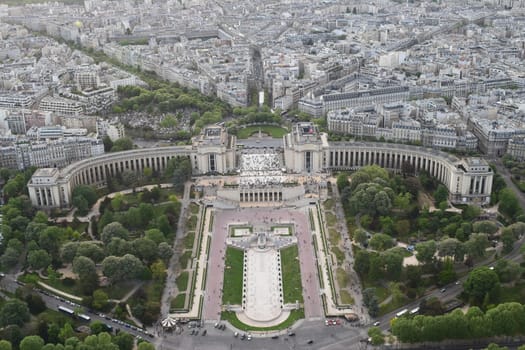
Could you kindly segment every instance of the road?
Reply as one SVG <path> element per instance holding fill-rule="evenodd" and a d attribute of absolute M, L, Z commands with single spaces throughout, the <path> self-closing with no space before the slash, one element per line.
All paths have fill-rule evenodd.
<path fill-rule="evenodd" d="M 180 335 L 168 334 L 162 337 L 162 343 L 157 348 L 161 350 L 178 349 L 193 350 L 222 350 L 243 349 L 264 350 L 317 349 L 328 350 L 361 349 L 363 344 L 358 341 L 367 337 L 365 328 L 357 328 L 351 327 L 347 324 L 343 326 L 325 326 L 322 321 L 304 321 L 301 326 L 294 330 L 294 336 L 280 335 L 276 339 L 270 338 L 252 338 L 252 340 L 241 340 L 241 337 L 234 337 L 234 333 L 230 330 L 221 331 L 211 326 L 205 327 L 207 335 L 202 337 L 202 329 L 197 336 L 190 335 L 187 329 Z M 313 344 L 307 344 L 309 340 L 313 340 Z"/>

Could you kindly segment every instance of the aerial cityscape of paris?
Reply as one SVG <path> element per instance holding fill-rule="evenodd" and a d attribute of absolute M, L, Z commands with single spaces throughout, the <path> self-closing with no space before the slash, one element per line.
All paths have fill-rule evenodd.
<path fill-rule="evenodd" d="M 0 0 L 0 350 L 203 350 L 380 349 L 525 350 L 525 0 L 266 0 Z"/>

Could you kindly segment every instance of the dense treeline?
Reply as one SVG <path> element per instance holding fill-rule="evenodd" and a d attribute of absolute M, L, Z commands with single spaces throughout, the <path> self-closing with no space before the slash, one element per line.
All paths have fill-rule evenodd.
<path fill-rule="evenodd" d="M 481 309 L 477 307 L 471 307 L 465 315 L 462 310 L 456 310 L 451 313 L 439 316 L 424 316 L 420 315 L 412 318 L 406 317 L 397 318 L 392 323 L 392 333 L 402 342 L 414 343 L 418 342 L 435 341 L 440 341 L 448 339 L 475 339 L 492 337 L 497 336 L 511 336 L 525 334 L 525 307 L 518 303 L 513 302 L 501 304 L 483 313 Z"/>

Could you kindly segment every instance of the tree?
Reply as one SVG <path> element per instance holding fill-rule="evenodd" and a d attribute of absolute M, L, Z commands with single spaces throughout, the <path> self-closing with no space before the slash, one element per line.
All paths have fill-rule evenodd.
<path fill-rule="evenodd" d="M 455 272 L 453 263 L 450 258 L 446 259 L 440 272 L 438 276 L 440 285 L 446 285 L 456 280 L 457 278 L 456 272 Z"/>
<path fill-rule="evenodd" d="M 106 153 L 110 152 L 113 146 L 113 142 L 110 137 L 106 135 L 106 136 L 103 137 L 102 142 L 103 140 L 104 150 Z"/>
<path fill-rule="evenodd" d="M 337 187 L 340 193 L 347 187 L 351 185 L 350 184 L 348 180 L 348 174 L 343 172 L 338 175 L 336 182 Z"/>
<path fill-rule="evenodd" d="M 489 245 L 489 243 L 487 235 L 482 233 L 478 233 L 476 234 L 472 234 L 469 240 L 465 244 L 465 249 L 467 254 L 473 259 L 478 258 L 485 257 L 486 249 Z"/>
<path fill-rule="evenodd" d="M 167 176 L 172 176 L 175 191 L 181 192 L 184 188 L 184 183 L 191 178 L 192 171 L 190 159 L 187 157 L 182 156 L 178 156 L 169 160 L 166 172 Z"/>
<path fill-rule="evenodd" d="M 0 350 L 12 350 L 12 346 L 10 342 L 6 340 L 0 340 Z"/>
<path fill-rule="evenodd" d="M 158 260 L 150 266 L 150 271 L 151 269 L 153 279 L 158 281 L 162 281 L 165 279 L 166 275 L 166 266 L 163 261 Z"/>
<path fill-rule="evenodd" d="M 138 350 L 155 350 L 155 347 L 150 343 L 146 342 L 142 342 L 138 344 Z"/>
<path fill-rule="evenodd" d="M 366 243 L 367 239 L 367 232 L 364 230 L 359 228 L 355 230 L 354 233 L 353 237 L 355 242 L 359 244 L 363 245 Z"/>
<path fill-rule="evenodd" d="M 128 239 L 129 233 L 119 222 L 113 222 L 107 225 L 106 225 L 102 231 L 101 238 L 105 245 L 106 244 L 110 243 L 112 239 L 116 237 L 119 238 L 126 240 Z"/>
<path fill-rule="evenodd" d="M 96 202 L 98 198 L 98 195 L 95 188 L 93 186 L 85 185 L 79 185 L 74 188 L 72 195 L 72 198 L 79 196 L 83 198 L 87 201 L 88 207 L 89 207 L 93 206 Z"/>
<path fill-rule="evenodd" d="M 117 152 L 121 151 L 130 150 L 133 148 L 133 141 L 128 137 L 124 137 L 118 139 L 114 141 L 111 150 L 111 152 Z"/>
<path fill-rule="evenodd" d="M 7 248 L 4 252 L 0 258 L 0 264 L 8 268 L 11 268 L 15 266 L 18 262 L 20 258 L 20 253 L 16 250 L 12 248 Z"/>
<path fill-rule="evenodd" d="M 507 228 L 505 228 L 502 232 L 501 236 L 501 240 L 503 244 L 503 253 L 507 254 L 511 252 L 513 250 L 515 241 L 516 241 L 516 238 L 514 234 L 511 229 Z"/>
<path fill-rule="evenodd" d="M 73 197 L 72 202 L 74 207 L 76 207 L 79 215 L 85 215 L 88 213 L 89 209 L 89 205 L 86 199 L 83 197 L 79 195 L 76 195 L 78 196 Z"/>
<path fill-rule="evenodd" d="M 78 245 L 80 245 L 76 242 L 70 242 L 63 244 L 60 250 L 60 255 L 63 263 L 71 263 L 77 254 Z"/>
<path fill-rule="evenodd" d="M 361 277 L 365 277 L 368 273 L 370 266 L 370 254 L 365 250 L 358 250 L 355 256 L 354 269 Z"/>
<path fill-rule="evenodd" d="M 158 229 L 150 229 L 145 232 L 145 238 L 146 238 L 156 243 L 157 244 L 161 244 L 159 243 L 165 242 L 166 239 L 163 233 Z"/>
<path fill-rule="evenodd" d="M 32 336 L 27 336 L 21 341 L 20 346 L 20 350 L 38 350 L 42 349 L 44 345 L 44 341 L 41 337 L 34 335 Z"/>
<path fill-rule="evenodd" d="M 163 242 L 159 244 L 158 249 L 158 257 L 164 261 L 168 261 L 171 256 L 173 252 L 170 246 L 165 242 Z"/>
<path fill-rule="evenodd" d="M 132 243 L 134 254 L 136 256 L 147 263 L 154 261 L 157 257 L 157 244 L 153 241 L 147 238 L 137 238 Z"/>
<path fill-rule="evenodd" d="M 109 254 L 109 255 L 118 256 L 122 256 L 126 254 L 129 254 L 133 252 L 132 244 L 128 241 L 121 238 L 112 238 L 110 243 L 106 246 L 106 249 Z"/>
<path fill-rule="evenodd" d="M 79 277 L 78 281 L 80 287 L 85 294 L 91 294 L 98 286 L 98 276 L 95 264 L 90 258 L 82 256 L 77 256 L 73 261 L 73 270 Z"/>
<path fill-rule="evenodd" d="M 31 314 L 37 315 L 46 310 L 46 305 L 41 296 L 37 294 L 29 293 L 25 298 L 25 300 L 28 306 L 28 308 Z"/>
<path fill-rule="evenodd" d="M 40 249 L 38 250 L 34 250 L 29 252 L 27 258 L 28 263 L 31 268 L 35 270 L 38 270 L 46 268 L 51 264 L 51 259 L 50 255 L 44 250 Z"/>
<path fill-rule="evenodd" d="M 496 233 L 498 230 L 498 226 L 494 222 L 487 220 L 482 220 L 484 221 L 479 221 L 474 223 L 472 226 L 472 231 L 476 233 L 485 233 L 490 235 Z"/>
<path fill-rule="evenodd" d="M 485 266 L 481 266 L 474 269 L 470 272 L 467 279 L 464 284 L 464 293 L 472 299 L 473 303 L 480 304 L 484 299 L 487 294 L 490 300 L 494 300 L 498 295 L 500 287 L 500 282 L 498 276 L 495 271 L 492 270 Z"/>
<path fill-rule="evenodd" d="M 121 332 L 113 338 L 112 342 L 118 346 L 119 350 L 132 350 L 133 348 L 134 340 L 133 336 L 128 333 L 122 332 Z"/>
<path fill-rule="evenodd" d="M 22 326 L 25 322 L 29 321 L 29 310 L 27 304 L 17 299 L 13 299 L 6 301 L 0 310 L 0 326 L 4 326 L 13 325 Z"/>
<path fill-rule="evenodd" d="M 368 309 L 369 315 L 372 317 L 376 317 L 379 313 L 379 305 L 376 294 L 375 288 L 368 288 L 363 291 L 363 303 Z"/>
<path fill-rule="evenodd" d="M 93 292 L 93 300 L 92 304 L 93 308 L 101 310 L 104 309 L 108 302 L 108 295 L 102 290 L 98 289 Z"/>
<path fill-rule="evenodd" d="M 499 278 L 500 282 L 504 283 L 508 283 L 515 282 L 519 280 L 523 272 L 523 268 L 518 263 L 504 259 L 499 259 L 496 263 L 494 267 L 494 271 L 495 271 Z"/>
<path fill-rule="evenodd" d="M 417 260 L 424 264 L 429 264 L 433 262 L 434 260 L 434 256 L 436 252 L 437 248 L 436 242 L 433 240 L 429 240 L 429 241 L 418 243 L 415 248 L 416 248 L 416 256 Z"/>
<path fill-rule="evenodd" d="M 434 195 L 434 198 L 436 205 L 443 202 L 448 200 L 448 190 L 444 185 L 440 184 L 437 188 L 433 195 Z"/>
<path fill-rule="evenodd" d="M 394 243 L 392 238 L 388 235 L 381 233 L 375 233 L 371 238 L 369 242 L 369 244 L 371 248 L 376 250 L 381 251 L 388 249 L 392 247 Z"/>
<path fill-rule="evenodd" d="M 95 262 L 96 263 L 102 261 L 105 256 L 104 250 L 97 244 L 89 242 L 82 242 L 78 244 L 77 252 L 76 256 L 84 256 L 89 258 Z"/>
<path fill-rule="evenodd" d="M 503 214 L 507 216 L 512 219 L 513 219 L 517 216 L 523 212 L 516 196 L 512 191 L 512 190 L 508 188 L 504 188 L 504 189 L 500 191 L 498 196 L 500 201 L 499 200 L 499 205 L 498 210 Z"/>
<path fill-rule="evenodd" d="M 371 327 L 368 331 L 368 336 L 370 337 L 372 346 L 373 345 L 376 346 L 384 344 L 384 336 L 381 331 L 378 327 Z"/>

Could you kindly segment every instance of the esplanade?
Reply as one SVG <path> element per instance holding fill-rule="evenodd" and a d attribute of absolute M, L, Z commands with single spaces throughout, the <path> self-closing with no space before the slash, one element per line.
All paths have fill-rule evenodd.
<path fill-rule="evenodd" d="M 468 158 L 460 159 L 447 153 L 422 147 L 398 144 L 371 142 L 328 142 L 326 134 L 318 131 L 316 126 L 311 123 L 297 123 L 276 147 L 274 142 L 271 151 L 280 155 L 283 163 L 278 166 L 290 176 L 297 174 L 318 174 L 338 170 L 350 170 L 373 164 L 395 171 L 408 168 L 416 174 L 424 170 L 434 176 L 448 188 L 451 201 L 455 203 L 466 203 L 482 205 L 489 203 L 492 186 L 493 174 L 487 162 L 478 158 Z M 237 140 L 234 135 L 229 135 L 223 127 L 211 126 L 203 129 L 200 135 L 194 138 L 191 145 L 137 149 L 115 153 L 110 153 L 73 163 L 63 169 L 51 168 L 41 168 L 36 171 L 28 184 L 29 193 L 33 206 L 45 209 L 72 207 L 72 192 L 75 187 L 81 184 L 103 187 L 107 186 L 107 179 L 125 171 L 142 172 L 148 168 L 157 173 L 162 173 L 166 168 L 170 159 L 179 156 L 190 157 L 193 175 L 203 175 L 230 174 L 239 171 L 241 153 L 245 154 L 252 149 L 258 154 L 264 153 L 265 144 L 263 140 L 255 144 Z M 250 197 L 264 201 L 270 198 L 276 200 L 273 194 L 257 195 L 257 184 L 250 184 Z M 241 182 L 237 201 L 246 201 L 246 188 Z M 289 186 L 284 186 L 277 198 L 286 198 L 286 191 L 292 191 Z M 275 188 L 280 187 L 279 183 L 272 183 Z"/>

